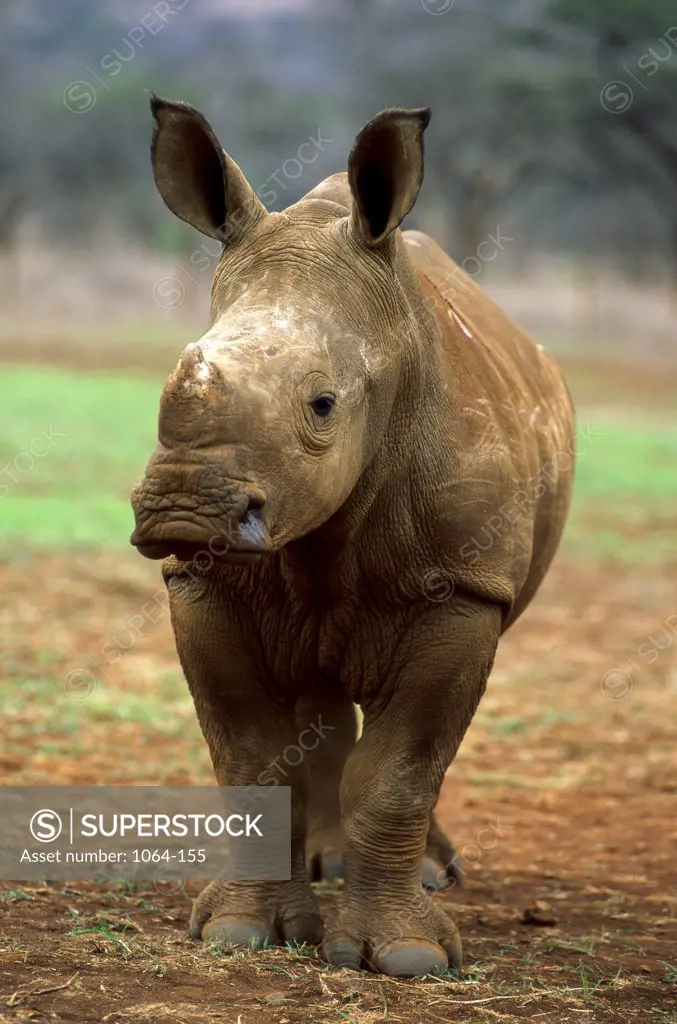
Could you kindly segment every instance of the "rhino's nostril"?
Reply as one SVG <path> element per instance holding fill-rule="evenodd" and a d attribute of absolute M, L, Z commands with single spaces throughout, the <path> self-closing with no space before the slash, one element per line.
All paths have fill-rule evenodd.
<path fill-rule="evenodd" d="M 247 496 L 247 506 L 242 516 L 243 523 L 251 513 L 255 516 L 260 516 L 262 510 L 266 499 L 262 492 L 258 491 L 252 491 Z"/>
<path fill-rule="evenodd" d="M 258 546 L 265 544 L 268 538 L 267 530 L 262 517 L 262 509 L 266 499 L 260 493 L 249 496 L 247 508 L 241 518 L 235 534 L 240 541 L 249 545 Z"/>

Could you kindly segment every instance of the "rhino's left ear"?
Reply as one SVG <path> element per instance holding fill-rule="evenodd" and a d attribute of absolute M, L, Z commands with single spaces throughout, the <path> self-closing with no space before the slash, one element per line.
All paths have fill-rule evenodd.
<path fill-rule="evenodd" d="M 397 227 L 414 205 L 423 179 L 423 133 L 429 122 L 431 114 L 429 108 L 412 109 L 391 109 L 381 112 L 359 132 L 349 158 L 348 177 L 353 197 L 353 226 L 369 247 L 377 246 Z"/>
<path fill-rule="evenodd" d="M 200 112 L 187 103 L 165 100 L 152 95 L 151 108 L 155 121 L 151 155 L 154 177 L 159 192 L 167 206 L 176 216 L 190 224 L 199 231 L 224 243 L 235 241 L 256 223 L 267 211 L 235 162 L 223 150 L 211 126 Z"/>

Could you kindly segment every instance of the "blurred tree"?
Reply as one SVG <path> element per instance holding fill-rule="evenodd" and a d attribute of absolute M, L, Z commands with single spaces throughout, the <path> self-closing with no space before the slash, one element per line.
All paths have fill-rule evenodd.
<path fill-rule="evenodd" d="M 188 229 L 168 219 L 153 186 L 147 155 L 151 128 L 147 90 L 191 101 L 208 115 L 224 143 L 258 189 L 272 178 L 273 209 L 293 202 L 325 175 L 345 168 L 350 145 L 358 127 L 385 106 L 432 106 L 433 118 L 426 153 L 426 182 L 411 221 L 431 230 L 462 261 L 498 226 L 516 239 L 510 253 L 528 253 L 533 246 L 649 264 L 651 251 L 670 252 L 677 267 L 677 30 L 669 27 L 675 0 L 474 0 L 446 5 L 443 0 L 349 0 L 271 15 L 238 17 L 206 0 L 191 0 L 156 34 L 147 33 L 132 53 L 129 36 L 136 14 L 117 0 L 59 0 L 5 0 L 0 5 L 0 81 L 4 96 L 21 98 L 0 107 L 0 243 L 10 246 L 22 219 L 30 217 L 42 236 L 81 240 L 138 238 L 149 244 L 185 250 L 194 240 Z M 310 155 L 299 171 L 299 146 L 316 133 L 332 141 Z M 85 112 L 78 108 L 84 82 L 95 90 L 95 103 Z M 74 109 L 67 106 L 67 88 L 78 85 Z M 113 52 L 129 56 L 114 74 Z"/>
<path fill-rule="evenodd" d="M 22 92 L 20 70 L 9 31 L 10 15 L 8 8 L 0 6 L 0 94 L 5 99 L 0 106 L 0 230 L 0 250 L 12 250 L 27 200 L 27 190 L 32 171 L 28 147 L 24 148 L 26 140 L 26 125 L 24 117 L 18 113 L 15 105 L 9 99 L 13 96 L 20 96 Z"/>
<path fill-rule="evenodd" d="M 557 166 L 558 122 L 562 98 L 550 66 L 524 44 L 517 30 L 523 19 L 533 17 L 533 2 L 506 4 L 501 0 L 478 0 L 469 7 L 456 6 L 443 17 L 434 17 L 435 4 L 391 8 L 361 1 L 360 33 L 351 32 L 355 41 L 349 79 L 355 111 L 369 117 L 382 106 L 430 106 L 434 114 L 434 145 L 427 148 L 425 194 L 443 197 L 448 218 L 454 223 L 453 232 L 437 218 L 437 234 L 459 260 L 475 254 L 478 245 L 496 226 L 496 218 L 515 194 L 548 177 Z"/>
<path fill-rule="evenodd" d="M 675 0 L 606 0 L 548 0 L 545 27 L 532 34 L 534 43 L 545 47 L 559 62 L 572 136 L 579 142 L 580 167 L 597 186 L 640 192 L 657 205 L 665 237 L 648 239 L 654 249 L 667 247 L 673 276 L 677 276 L 677 23 Z"/>

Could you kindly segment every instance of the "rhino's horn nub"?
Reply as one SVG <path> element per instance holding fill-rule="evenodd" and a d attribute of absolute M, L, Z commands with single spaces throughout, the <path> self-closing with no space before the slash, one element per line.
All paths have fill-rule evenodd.
<path fill-rule="evenodd" d="M 203 350 L 198 342 L 190 344 L 184 349 L 177 368 L 180 374 L 187 377 L 191 377 L 195 375 L 199 366 L 205 363 Z"/>
<path fill-rule="evenodd" d="M 161 441 L 166 444 L 190 443 L 198 437 L 204 439 L 213 435 L 217 437 L 220 412 L 224 403 L 225 391 L 225 382 L 219 368 L 205 358 L 203 350 L 199 343 L 191 343 L 183 352 L 174 371 L 166 382 L 161 399 L 159 424 Z"/>
<path fill-rule="evenodd" d="M 218 367 L 207 359 L 199 342 L 195 342 L 188 345 L 183 352 L 172 376 L 176 386 L 181 385 L 190 389 L 193 384 L 202 395 L 224 384 L 223 377 Z"/>

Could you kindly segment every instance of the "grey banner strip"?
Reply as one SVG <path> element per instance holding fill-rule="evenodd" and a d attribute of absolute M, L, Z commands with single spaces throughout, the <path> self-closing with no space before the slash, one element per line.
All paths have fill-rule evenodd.
<path fill-rule="evenodd" d="M 291 790 L 287 787 L 52 786 L 0 787 L 0 878 L 15 880 L 100 880 L 121 879 L 164 881 L 181 880 L 244 879 L 287 880 L 290 876 L 291 846 Z"/>

